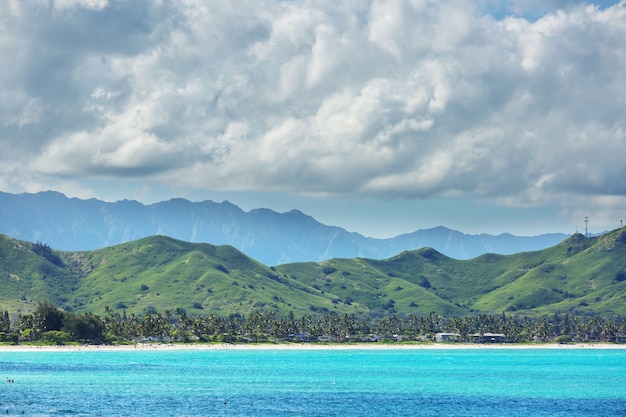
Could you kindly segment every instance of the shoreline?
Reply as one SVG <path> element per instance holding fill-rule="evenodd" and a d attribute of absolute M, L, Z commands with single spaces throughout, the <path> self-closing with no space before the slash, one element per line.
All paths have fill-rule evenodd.
<path fill-rule="evenodd" d="M 359 343 L 349 344 L 331 343 L 327 344 L 313 343 L 270 343 L 232 344 L 228 343 L 184 344 L 139 343 L 130 345 L 4 345 L 0 346 L 0 352 L 74 352 L 83 351 L 87 352 L 104 351 L 159 351 L 208 350 L 331 350 L 339 351 L 344 350 L 460 350 L 469 349 L 488 350 L 511 349 L 558 349 L 562 350 L 581 349 L 626 349 L 626 344 L 594 343 L 581 343 L 561 344 L 543 343 L 531 344 L 483 344 L 461 343 L 426 343 L 404 344 Z"/>

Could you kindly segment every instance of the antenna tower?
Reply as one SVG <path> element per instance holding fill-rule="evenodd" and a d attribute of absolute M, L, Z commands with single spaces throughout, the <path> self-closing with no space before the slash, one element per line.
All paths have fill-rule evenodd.
<path fill-rule="evenodd" d="M 588 237 L 588 218 L 589 217 L 585 216 L 585 221 L 584 219 L 585 225 L 585 237 Z"/>

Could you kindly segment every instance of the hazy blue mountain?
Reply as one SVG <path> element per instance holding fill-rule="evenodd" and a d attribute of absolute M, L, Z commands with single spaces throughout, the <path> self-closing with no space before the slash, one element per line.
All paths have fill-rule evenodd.
<path fill-rule="evenodd" d="M 0 192 L 0 233 L 22 240 L 45 243 L 57 249 L 71 251 L 97 249 L 154 235 L 164 235 L 190 242 L 204 242 L 218 245 L 229 244 L 269 266 L 293 262 L 362 257 L 384 259 L 405 251 L 429 246 L 452 258 L 469 259 L 485 253 L 509 254 L 546 248 L 561 242 L 568 235 L 556 233 L 530 237 L 523 237 L 504 234 L 495 236 L 486 234 L 470 235 L 442 227 L 421 230 L 387 239 L 370 238 L 338 227 L 324 225 L 298 210 L 280 213 L 267 209 L 257 209 L 247 212 L 227 201 L 220 203 L 210 201 L 192 202 L 180 198 L 148 205 L 126 200 L 111 203 L 93 199 L 85 200 L 70 198 L 56 192 L 49 191 L 33 194 L 12 194 Z"/>

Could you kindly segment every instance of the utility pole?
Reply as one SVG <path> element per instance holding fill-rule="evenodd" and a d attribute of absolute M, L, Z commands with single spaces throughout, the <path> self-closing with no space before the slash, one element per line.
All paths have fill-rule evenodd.
<path fill-rule="evenodd" d="M 588 238 L 588 218 L 589 217 L 585 216 L 585 221 L 584 219 L 585 225 L 585 237 Z"/>

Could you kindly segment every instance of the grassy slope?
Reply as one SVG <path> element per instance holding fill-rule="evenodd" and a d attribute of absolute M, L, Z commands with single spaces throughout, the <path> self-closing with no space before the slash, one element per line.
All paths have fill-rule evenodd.
<path fill-rule="evenodd" d="M 579 313 L 592 312 L 626 314 L 626 228 L 595 238 L 586 238 L 580 234 L 572 236 L 560 244 L 544 250 L 504 256 L 488 254 L 464 261 L 449 258 L 430 248 L 406 252 L 382 261 L 362 259 L 350 260 L 331 260 L 321 264 L 299 264 L 283 265 L 278 268 L 310 285 L 338 294 L 346 293 L 356 300 L 374 309 L 379 308 L 391 299 L 395 300 L 395 310 L 399 312 L 424 314 L 431 310 L 448 315 L 464 314 L 478 312 L 500 313 L 504 311 L 534 314 L 572 311 Z M 337 270 L 329 274 L 322 273 L 324 268 Z M 361 299 L 359 289 L 363 287 L 367 288 Z"/>
<path fill-rule="evenodd" d="M 0 307 L 5 310 L 18 311 L 23 309 L 30 310 L 37 300 L 41 300 L 41 295 L 60 304 L 66 301 L 66 295 L 72 292 L 79 285 L 80 279 L 79 273 L 63 266 L 54 264 L 43 257 L 33 252 L 34 244 L 15 240 L 0 234 Z"/>
<path fill-rule="evenodd" d="M 297 315 L 312 312 L 331 312 L 382 315 L 396 313 L 460 315 L 478 311 L 495 313 L 514 311 L 530 314 L 573 311 L 626 314 L 626 228 L 593 239 L 576 235 L 547 250 L 505 256 L 489 254 L 465 261 L 453 260 L 429 248 L 406 252 L 385 260 L 355 259 L 335 259 L 319 263 L 295 263 L 270 268 L 255 261 L 231 247 L 189 243 L 159 236 L 89 252 L 54 252 L 63 262 L 51 262 L 33 251 L 33 244 L 0 236 L 0 310 L 28 312 L 33 310 L 37 302 L 45 300 L 79 311 L 89 311 L 101 314 L 107 306 L 114 310 L 130 313 L 184 309 L 190 314 L 214 314 L 248 313 L 255 310 L 272 310 L 284 315 L 292 311 Z"/>
<path fill-rule="evenodd" d="M 535 266 L 526 270 L 527 266 L 522 266 L 519 270 L 524 273 L 516 280 L 482 297 L 476 304 L 476 308 L 487 310 L 525 310 L 532 309 L 538 313 L 576 310 L 580 311 L 611 312 L 622 314 L 626 313 L 626 303 L 623 296 L 626 292 L 626 280 L 620 280 L 626 272 L 626 230 L 621 230 L 599 237 L 586 239 L 580 235 L 571 237 L 562 243 L 544 251 L 515 255 L 530 262 L 528 267 Z"/>
<path fill-rule="evenodd" d="M 115 308 L 125 308 L 132 312 L 142 312 L 151 307 L 160 312 L 182 308 L 192 315 L 207 312 L 224 315 L 267 309 L 277 311 L 305 311 L 312 305 L 343 312 L 348 309 L 335 308 L 332 299 L 287 277 L 282 277 L 270 268 L 255 261 L 230 246 L 215 246 L 207 244 L 194 244 L 163 237 L 151 237 L 135 242 L 92 252 L 80 253 L 79 265 L 89 265 L 93 270 L 89 272 L 76 296 L 76 307 L 92 311 L 102 311 L 106 305 Z"/>

